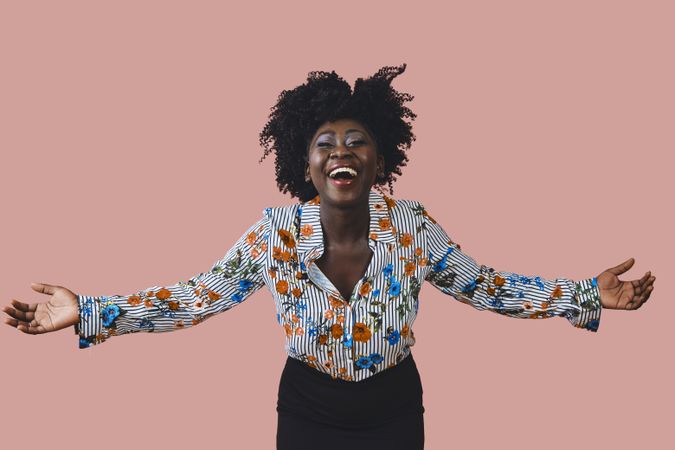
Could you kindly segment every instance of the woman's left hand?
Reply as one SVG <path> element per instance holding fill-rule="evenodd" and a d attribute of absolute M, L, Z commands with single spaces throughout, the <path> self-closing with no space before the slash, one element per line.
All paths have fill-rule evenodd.
<path fill-rule="evenodd" d="M 622 281 L 617 277 L 631 268 L 634 263 L 634 258 L 629 258 L 628 260 L 615 267 L 606 270 L 596 277 L 599 290 L 602 307 L 609 309 L 632 310 L 640 308 L 649 298 L 653 289 L 653 285 L 655 277 L 651 275 L 651 271 L 648 271 L 641 279 L 632 281 Z"/>

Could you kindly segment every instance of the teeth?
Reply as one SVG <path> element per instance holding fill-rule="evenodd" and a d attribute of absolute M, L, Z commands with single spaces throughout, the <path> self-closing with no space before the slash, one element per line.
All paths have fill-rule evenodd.
<path fill-rule="evenodd" d="M 344 172 L 348 173 L 353 177 L 357 176 L 357 172 L 353 169 L 348 167 L 341 167 L 333 170 L 329 173 L 329 177 L 333 178 L 339 173 Z"/>

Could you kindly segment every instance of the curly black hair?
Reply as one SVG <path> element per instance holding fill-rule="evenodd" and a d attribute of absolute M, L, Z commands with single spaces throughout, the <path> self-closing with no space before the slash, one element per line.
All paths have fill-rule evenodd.
<path fill-rule="evenodd" d="M 269 120 L 260 134 L 260 145 L 265 149 L 260 163 L 274 150 L 275 156 L 276 179 L 279 190 L 283 193 L 288 193 L 304 202 L 319 195 L 312 182 L 305 181 L 305 166 L 312 137 L 318 128 L 326 122 L 346 118 L 355 120 L 362 124 L 375 140 L 378 151 L 385 159 L 384 177 L 378 177 L 376 184 L 379 190 L 380 185 L 388 184 L 389 191 L 393 196 L 393 183 L 408 160 L 406 153 L 415 139 L 411 124 L 404 119 L 414 120 L 417 116 L 403 103 L 414 99 L 412 95 L 395 91 L 390 84 L 393 78 L 405 71 L 406 63 L 398 67 L 385 66 L 368 79 L 359 78 L 355 81 L 353 93 L 348 83 L 334 72 L 316 71 L 309 72 L 306 83 L 291 90 L 282 91 L 269 116 Z"/>

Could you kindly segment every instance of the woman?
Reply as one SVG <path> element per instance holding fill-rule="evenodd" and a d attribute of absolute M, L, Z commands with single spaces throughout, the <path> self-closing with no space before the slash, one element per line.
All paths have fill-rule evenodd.
<path fill-rule="evenodd" d="M 637 310 L 650 296 L 655 278 L 650 274 L 629 283 L 616 277 L 633 266 L 633 258 L 594 277 L 577 282 L 561 278 L 550 280 L 497 271 L 466 256 L 418 201 L 398 200 L 373 190 L 387 184 L 392 195 L 392 184 L 407 160 L 406 152 L 414 139 L 408 120 L 417 117 L 403 104 L 414 97 L 394 91 L 389 83 L 406 67 L 384 67 L 371 77 L 357 80 L 353 89 L 334 72 L 311 72 L 305 84 L 281 93 L 260 136 L 265 156 L 274 151 L 278 189 L 301 200 L 297 204 L 265 209 L 263 215 L 209 271 L 172 286 L 155 286 L 128 296 L 79 296 L 60 286 L 33 284 L 33 290 L 50 295 L 49 302 L 29 305 L 15 300 L 3 310 L 10 316 L 5 322 L 25 333 L 40 334 L 75 325 L 82 349 L 103 342 L 112 336 L 141 331 L 169 331 L 189 327 L 237 305 L 263 286 L 270 288 L 277 307 L 277 319 L 286 336 L 288 358 L 279 384 L 277 449 L 364 447 L 422 449 L 424 444 L 422 386 L 410 349 L 416 343 L 412 328 L 418 309 L 418 296 L 424 280 L 445 293 L 476 308 L 519 318 L 566 317 L 574 326 L 597 332 L 601 308 Z"/>

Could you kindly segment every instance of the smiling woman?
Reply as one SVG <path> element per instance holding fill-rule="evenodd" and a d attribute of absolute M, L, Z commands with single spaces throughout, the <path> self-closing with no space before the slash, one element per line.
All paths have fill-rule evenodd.
<path fill-rule="evenodd" d="M 415 139 L 411 125 L 406 119 L 414 120 L 417 116 L 404 104 L 414 99 L 412 95 L 395 91 L 390 84 L 393 79 L 405 71 L 406 64 L 396 67 L 384 67 L 367 79 L 359 78 L 355 81 L 353 91 L 347 82 L 334 72 L 317 71 L 310 72 L 305 83 L 293 89 L 282 92 L 270 115 L 269 120 L 260 134 L 260 143 L 264 150 L 262 160 L 271 153 L 275 153 L 276 178 L 279 189 L 303 201 L 310 200 L 318 194 L 316 187 L 306 175 L 306 163 L 314 150 L 330 151 L 339 143 L 350 146 L 364 146 L 377 149 L 381 166 L 374 186 L 388 185 L 390 194 L 393 194 L 393 183 L 408 160 L 406 153 Z M 338 119 L 351 119 L 338 125 L 342 125 L 338 131 L 333 129 Z"/>
<path fill-rule="evenodd" d="M 356 80 L 354 91 L 334 72 L 311 72 L 305 84 L 281 93 L 260 136 L 265 156 L 274 151 L 278 189 L 300 199 L 296 204 L 265 208 L 263 214 L 208 271 L 170 286 L 154 286 L 129 295 L 95 296 L 76 295 L 65 287 L 35 283 L 32 289 L 51 296 L 48 303 L 28 304 L 15 300 L 3 310 L 10 316 L 5 322 L 27 334 L 41 334 L 75 325 L 81 349 L 99 345 L 114 336 L 139 332 L 163 332 L 188 328 L 240 304 L 264 286 L 273 297 L 288 356 L 279 384 L 277 443 L 278 450 L 378 448 L 420 450 L 424 445 L 422 385 L 411 351 L 416 341 L 413 327 L 420 303 L 419 294 L 425 281 L 463 304 L 511 317 L 533 319 L 563 317 L 577 328 L 597 332 L 602 308 L 637 309 L 649 299 L 655 278 L 649 272 L 639 280 L 621 281 L 617 276 L 631 268 L 631 259 L 596 276 L 576 281 L 563 278 L 549 279 L 496 270 L 469 257 L 418 201 L 392 198 L 381 191 L 385 184 L 393 194 L 392 184 L 407 160 L 406 152 L 414 138 L 408 120 L 416 117 L 404 104 L 413 97 L 391 89 L 390 81 L 406 67 L 383 67 L 372 78 Z"/>

